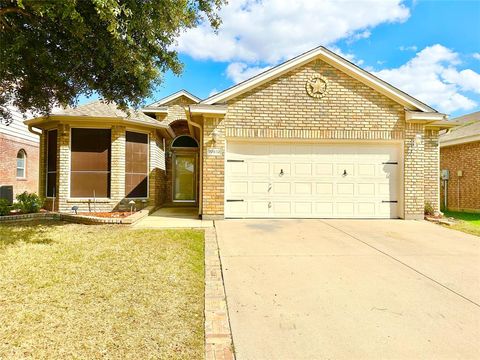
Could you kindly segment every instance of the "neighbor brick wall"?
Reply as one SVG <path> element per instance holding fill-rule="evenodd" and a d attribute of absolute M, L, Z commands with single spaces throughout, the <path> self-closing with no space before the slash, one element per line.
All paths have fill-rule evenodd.
<path fill-rule="evenodd" d="M 0 185 L 12 185 L 14 196 L 25 191 L 38 193 L 38 179 L 39 157 L 39 144 L 32 141 L 25 140 L 1 133 L 0 134 Z M 17 155 L 22 148 L 26 154 L 26 179 L 17 179 L 17 173 L 16 169 Z"/>
<path fill-rule="evenodd" d="M 451 210 L 472 211 L 480 211 L 480 141 L 450 146 L 442 147 L 440 151 L 440 168 L 450 170 L 450 179 L 448 183 L 448 199 L 447 208 Z M 442 186 L 441 202 L 443 207 L 444 194 L 443 181 Z M 457 174 L 458 169 L 463 171 L 463 176 L 459 178 Z"/>
<path fill-rule="evenodd" d="M 218 118 L 205 118 L 203 126 L 203 194 L 202 218 L 209 219 L 222 218 L 224 213 L 224 177 L 225 145 L 225 120 Z M 207 155 L 207 149 L 213 147 L 218 148 L 222 151 L 220 156 Z M 216 129 L 218 132 L 218 140 L 214 143 L 212 140 L 212 132 Z"/>

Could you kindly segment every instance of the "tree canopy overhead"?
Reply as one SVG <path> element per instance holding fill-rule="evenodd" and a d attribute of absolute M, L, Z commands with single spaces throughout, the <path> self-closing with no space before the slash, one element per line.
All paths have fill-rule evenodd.
<path fill-rule="evenodd" d="M 196 26 L 203 20 L 209 21 L 215 30 L 219 25 L 218 9 L 226 0 L 0 0 L 0 116 L 9 119 L 7 105 L 12 104 L 21 110 L 48 113 L 55 104 L 74 105 L 81 94 L 91 95 L 94 91 L 107 101 L 115 101 L 120 107 L 135 106 L 151 94 L 153 87 L 161 82 L 162 74 L 169 70 L 176 74 L 181 73 L 182 65 L 173 46 L 181 31 Z"/>

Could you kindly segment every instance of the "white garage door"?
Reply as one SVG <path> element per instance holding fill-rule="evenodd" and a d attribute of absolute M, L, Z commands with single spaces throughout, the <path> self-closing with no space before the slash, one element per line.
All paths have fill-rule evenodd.
<path fill-rule="evenodd" d="M 399 144 L 365 144 L 261 143 L 233 142 L 229 141 L 227 145 L 225 185 L 225 217 L 234 218 L 397 218 L 399 215 L 401 160 Z"/>

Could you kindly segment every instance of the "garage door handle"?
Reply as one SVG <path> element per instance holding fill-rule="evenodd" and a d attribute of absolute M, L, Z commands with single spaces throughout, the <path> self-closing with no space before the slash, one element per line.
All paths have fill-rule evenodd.
<path fill-rule="evenodd" d="M 346 169 L 344 169 L 344 171 L 342 175 L 343 177 L 344 175 L 344 177 L 348 175 Z"/>
<path fill-rule="evenodd" d="M 230 202 L 242 202 L 245 200 L 241 199 L 228 199 L 225 201 Z"/>
<path fill-rule="evenodd" d="M 392 162 L 394 161 L 390 162 L 392 161 L 388 161 L 386 162 L 382 162 L 382 164 L 385 164 L 398 165 L 398 162 Z"/>
<path fill-rule="evenodd" d="M 281 176 L 285 175 L 284 174 L 284 172 L 282 168 L 279 174 Z"/>
<path fill-rule="evenodd" d="M 397 203 L 397 201 L 387 200 L 382 200 L 382 203 Z"/>

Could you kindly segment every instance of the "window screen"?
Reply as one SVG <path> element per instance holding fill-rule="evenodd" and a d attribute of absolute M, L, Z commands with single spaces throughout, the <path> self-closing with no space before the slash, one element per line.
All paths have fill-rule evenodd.
<path fill-rule="evenodd" d="M 70 193 L 70 197 L 83 197 L 87 198 L 98 197 L 110 197 L 110 181 L 111 159 L 111 131 L 108 129 L 78 129 L 72 129 L 71 138 L 71 162 Z"/>
<path fill-rule="evenodd" d="M 126 132 L 126 154 L 125 189 L 126 198 L 144 198 L 148 197 L 148 135 L 134 132 Z"/>
<path fill-rule="evenodd" d="M 56 196 L 56 186 L 57 164 L 57 130 L 51 130 L 47 132 L 47 167 L 46 190 L 46 196 L 51 197 Z"/>

